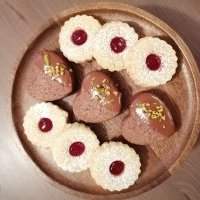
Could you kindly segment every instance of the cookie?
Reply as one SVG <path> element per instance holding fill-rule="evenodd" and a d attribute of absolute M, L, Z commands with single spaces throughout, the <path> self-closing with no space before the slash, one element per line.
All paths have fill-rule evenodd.
<path fill-rule="evenodd" d="M 101 147 L 97 149 L 97 150 L 93 156 L 91 162 L 90 171 L 91 175 L 97 184 L 103 188 L 110 191 L 120 191 L 124 189 L 126 189 L 130 186 L 133 185 L 138 178 L 141 171 L 140 169 L 141 165 L 139 156 L 138 156 L 134 150 L 127 145 L 120 142 L 111 142 L 107 143 L 103 143 Z"/>
<path fill-rule="evenodd" d="M 75 123 L 70 125 L 69 125 L 64 129 L 63 133 L 55 142 L 52 149 L 53 157 L 57 165 L 64 170 L 71 172 L 79 172 L 85 170 L 89 167 L 90 160 L 92 155 L 96 150 L 99 146 L 99 142 L 96 136 L 92 130 L 88 127 L 83 124 Z"/>
<path fill-rule="evenodd" d="M 102 68 L 107 69 L 110 71 L 119 71 L 126 68 L 125 63 L 126 56 L 129 51 L 131 47 L 134 47 L 137 40 L 138 40 L 138 36 L 133 27 L 130 26 L 126 23 L 124 23 L 119 21 L 115 21 L 113 22 L 109 22 L 103 25 L 102 27 L 96 36 L 94 43 L 93 51 L 93 55 L 97 62 Z"/>
<path fill-rule="evenodd" d="M 101 24 L 94 17 L 85 15 L 76 15 L 75 17 L 71 17 L 70 19 L 65 22 L 61 29 L 59 36 L 59 41 L 60 49 L 68 60 L 72 61 L 76 63 L 80 63 L 86 61 L 91 60 L 93 55 L 92 48 L 94 41 L 95 36 L 98 31 L 100 30 L 101 26 Z"/>
<path fill-rule="evenodd" d="M 99 71 L 94 71 L 90 73 L 84 78 L 84 79 L 82 83 L 81 89 L 79 93 L 76 97 L 74 101 L 73 108 L 74 113 L 77 119 L 80 120 L 87 122 L 94 123 L 105 121 L 110 119 L 114 117 L 120 113 L 121 107 L 121 93 L 117 88 L 112 80 L 108 75 L 103 72 Z"/>
<path fill-rule="evenodd" d="M 138 41 L 134 48 L 130 51 L 126 59 L 127 70 L 130 76 L 137 85 L 145 87 L 149 87 L 161 85 L 171 80 L 173 76 L 176 72 L 178 66 L 176 53 L 172 46 L 163 40 L 153 37 L 144 37 Z"/>
<path fill-rule="evenodd" d="M 65 127 L 68 116 L 68 113 L 62 110 L 57 106 L 52 104 L 53 103 L 47 103 L 41 102 L 43 103 L 38 103 L 30 107 L 28 111 L 26 113 L 24 117 L 23 128 L 24 126 L 24 132 L 26 135 L 29 141 L 36 145 L 43 147 L 51 147 L 57 137 L 59 137 Z"/>
<path fill-rule="evenodd" d="M 153 142 L 166 139 L 176 132 L 174 121 L 170 111 L 163 101 L 153 94 L 148 92 L 144 92 L 134 96 L 131 104 L 129 110 L 129 115 L 123 120 L 122 127 L 122 134 L 126 140 L 130 142 L 135 144 L 146 145 L 153 143 Z"/>
<path fill-rule="evenodd" d="M 27 89 L 29 94 L 33 97 L 39 100 L 46 101 L 52 101 L 60 99 L 68 95 L 72 92 L 73 88 L 73 74 L 72 70 L 67 62 L 63 57 L 59 55 L 54 51 L 47 50 L 43 50 L 35 54 L 34 59 L 34 63 L 33 70 L 31 70 L 29 77 L 27 80 Z"/>

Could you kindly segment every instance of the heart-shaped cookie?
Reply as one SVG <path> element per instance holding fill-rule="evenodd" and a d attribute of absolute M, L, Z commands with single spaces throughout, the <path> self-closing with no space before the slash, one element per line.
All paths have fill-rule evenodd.
<path fill-rule="evenodd" d="M 35 55 L 34 60 L 34 64 L 32 72 L 29 76 L 28 81 L 28 90 L 30 95 L 37 99 L 45 101 L 51 101 L 56 100 L 62 98 L 72 92 L 73 86 L 73 77 L 72 70 L 68 65 L 68 64 L 65 59 L 61 56 L 59 56 L 56 52 L 48 50 L 43 50 Z"/>
<path fill-rule="evenodd" d="M 132 143 L 143 145 L 149 144 L 157 140 L 164 139 L 172 135 L 175 131 L 175 124 L 173 119 L 171 113 L 167 107 L 164 102 L 162 102 L 159 98 L 152 94 L 147 92 L 142 93 L 138 94 L 134 97 L 129 109 L 129 114 L 127 118 L 125 118 L 122 124 L 122 134 L 126 140 Z"/>
<path fill-rule="evenodd" d="M 94 71 L 90 73 L 83 80 L 81 89 L 79 93 L 75 99 L 73 106 L 73 109 L 74 113 L 78 120 L 79 120 L 92 123 L 96 123 L 100 122 L 105 121 L 114 117 L 120 112 L 121 108 L 121 94 L 110 77 L 106 74 L 100 71 Z"/>

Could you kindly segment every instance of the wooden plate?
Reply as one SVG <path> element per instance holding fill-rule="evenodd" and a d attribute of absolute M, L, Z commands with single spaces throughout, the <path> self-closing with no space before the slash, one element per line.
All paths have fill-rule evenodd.
<path fill-rule="evenodd" d="M 28 48 L 24 53 L 19 63 L 13 83 L 12 106 L 13 119 L 18 137 L 25 150 L 38 167 L 46 174 L 50 181 L 60 188 L 75 195 L 78 195 L 86 199 L 101 199 L 105 198 L 110 199 L 124 198 L 137 195 L 159 184 L 173 173 L 175 168 L 185 159 L 197 139 L 200 126 L 199 105 L 199 93 L 200 77 L 196 63 L 190 51 L 182 39 L 167 25 L 159 19 L 140 9 L 128 5 L 116 3 L 95 3 L 66 10 L 49 21 L 38 33 L 35 39 L 28 44 Z M 141 36 L 158 36 L 169 42 L 176 50 L 178 56 L 179 64 L 178 71 L 171 81 L 165 85 L 155 88 L 149 88 L 166 101 L 171 100 L 175 103 L 169 106 L 174 116 L 178 129 L 176 133 L 167 140 L 148 146 L 142 146 L 132 145 L 141 156 L 142 164 L 142 173 L 136 185 L 132 186 L 128 189 L 120 192 L 112 192 L 106 191 L 97 186 L 90 176 L 88 171 L 76 174 L 67 173 L 58 168 L 52 159 L 51 152 L 46 149 L 38 148 L 29 142 L 23 132 L 23 117 L 27 109 L 37 101 L 27 94 L 26 87 L 26 81 L 31 72 L 33 64 L 32 59 L 33 54 L 37 51 L 44 48 L 56 50 L 59 48 L 58 41 L 58 34 L 61 26 L 66 19 L 77 14 L 84 14 L 93 15 L 103 23 L 112 20 L 119 20 L 124 21 L 135 27 L 136 31 Z M 119 125 L 122 119 L 126 114 L 126 109 L 129 103 L 130 94 L 134 94 L 145 89 L 134 85 L 125 72 L 113 74 L 114 79 L 118 81 L 124 94 L 123 100 L 124 104 L 123 112 L 116 118 L 101 124 L 90 125 L 99 137 L 102 142 L 112 139 L 117 140 L 123 140 L 120 136 Z M 78 65 L 71 63 L 72 67 L 76 72 L 80 80 L 73 95 L 55 102 L 54 103 L 71 112 L 71 106 L 77 91 L 80 87 L 80 83 L 83 76 L 90 71 L 99 68 L 95 61 Z"/>

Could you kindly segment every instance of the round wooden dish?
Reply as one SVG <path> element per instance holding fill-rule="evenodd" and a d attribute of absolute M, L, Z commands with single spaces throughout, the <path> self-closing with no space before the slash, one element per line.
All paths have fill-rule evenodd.
<path fill-rule="evenodd" d="M 55 17 L 43 28 L 39 32 L 35 39 L 29 44 L 29 48 L 24 53 L 18 67 L 13 85 L 12 102 L 12 107 L 13 119 L 16 129 L 18 138 L 26 151 L 30 157 L 43 172 L 48 176 L 50 181 L 60 188 L 75 195 L 79 195 L 85 199 L 120 199 L 137 195 L 159 184 L 173 173 L 175 168 L 183 161 L 191 149 L 197 139 L 200 126 L 199 92 L 200 77 L 196 63 L 190 51 L 182 39 L 167 25 L 159 19 L 140 9 L 127 5 L 116 3 L 96 3 L 66 10 L 61 14 Z M 149 88 L 166 101 L 171 100 L 175 103 L 169 106 L 172 110 L 178 130 L 174 135 L 167 140 L 147 146 L 140 146 L 132 145 L 141 156 L 142 166 L 142 173 L 136 184 L 128 189 L 120 192 L 112 192 L 106 191 L 97 186 L 90 176 L 88 171 L 76 174 L 67 173 L 58 168 L 52 159 L 51 152 L 46 149 L 38 148 L 30 143 L 24 135 L 22 126 L 24 113 L 30 106 L 38 101 L 29 96 L 26 90 L 26 79 L 30 74 L 33 63 L 32 56 L 35 52 L 43 48 L 56 50 L 59 48 L 58 41 L 58 34 L 63 23 L 68 18 L 78 14 L 82 14 L 93 15 L 103 23 L 112 20 L 119 20 L 124 21 L 135 27 L 136 30 L 140 37 L 147 36 L 158 36 L 169 42 L 176 50 L 179 62 L 179 66 L 176 74 L 170 82 L 165 85 L 155 88 Z M 112 139 L 121 140 L 119 128 L 120 121 L 126 114 L 126 109 L 129 103 L 129 96 L 145 89 L 138 87 L 128 78 L 126 72 L 112 74 L 113 78 L 119 82 L 122 90 L 125 91 L 124 96 L 124 108 L 122 114 L 114 119 L 104 123 L 90 125 L 99 137 L 102 142 Z M 86 72 L 99 68 L 95 61 L 77 66 L 71 62 L 72 67 L 77 73 L 81 79 Z M 73 94 L 61 100 L 54 102 L 70 112 L 73 99 L 80 86 L 80 80 Z"/>

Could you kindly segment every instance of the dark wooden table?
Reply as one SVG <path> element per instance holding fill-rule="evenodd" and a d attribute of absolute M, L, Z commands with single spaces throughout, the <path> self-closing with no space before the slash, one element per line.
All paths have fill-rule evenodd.
<path fill-rule="evenodd" d="M 66 8 L 89 2 L 85 0 L 31 0 L 0 0 L 0 91 L 0 114 L 1 112 L 0 128 L 0 200 L 48 200 L 81 199 L 81 197 L 73 197 L 56 188 L 47 181 L 42 175 L 35 165 L 29 158 L 21 146 L 17 145 L 14 128 L 10 122 L 11 115 L 10 106 L 11 100 L 10 98 L 11 92 L 7 85 L 12 83 L 11 78 L 18 59 L 32 37 L 34 37 L 38 30 L 48 19 Z M 190 47 L 198 63 L 200 63 L 200 0 L 126 0 L 118 2 L 128 3 L 142 8 L 156 15 L 165 21 L 179 33 Z M 148 192 L 134 199 L 141 200 L 200 200 L 200 142 L 198 142 L 187 160 L 176 173 L 176 174 L 159 186 Z"/>

